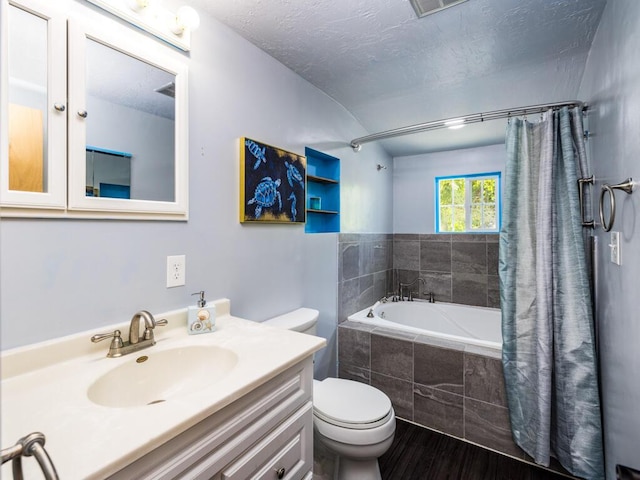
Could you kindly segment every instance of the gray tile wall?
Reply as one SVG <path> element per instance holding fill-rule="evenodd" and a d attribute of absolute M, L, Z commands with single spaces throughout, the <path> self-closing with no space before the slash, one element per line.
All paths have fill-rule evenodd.
<path fill-rule="evenodd" d="M 386 393 L 392 402 L 397 416 L 432 429 L 469 441 L 523 460 L 528 460 L 512 440 L 499 353 L 448 341 L 438 341 L 422 335 L 415 335 L 371 326 L 347 320 L 338 327 L 339 377 L 370 384 Z"/>
<path fill-rule="evenodd" d="M 348 316 L 371 305 L 391 291 L 393 275 L 393 234 L 338 234 L 338 322 L 344 322 Z"/>
<path fill-rule="evenodd" d="M 434 234 L 352 234 L 338 235 L 338 322 L 343 322 L 350 315 L 371 305 L 384 296 L 397 289 L 398 281 L 409 284 L 421 276 L 426 284 L 416 283 L 416 298 L 428 298 L 428 292 L 434 292 L 436 300 L 470 305 L 499 307 L 498 250 L 498 234 L 481 235 L 469 234 L 438 235 Z"/>
<path fill-rule="evenodd" d="M 420 277 L 426 282 L 423 286 L 420 281 L 415 285 L 416 298 L 428 298 L 428 292 L 434 292 L 436 301 L 441 301 L 478 306 L 499 307 L 500 301 L 498 271 L 498 234 L 477 235 L 473 234 L 393 234 L 393 265 L 395 290 L 398 282 L 409 283 Z"/>

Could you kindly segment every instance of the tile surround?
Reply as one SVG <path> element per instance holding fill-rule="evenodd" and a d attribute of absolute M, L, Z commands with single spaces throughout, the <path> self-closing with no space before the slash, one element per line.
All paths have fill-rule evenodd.
<path fill-rule="evenodd" d="M 498 250 L 499 234 L 363 234 L 351 233 L 338 235 L 338 323 L 344 322 L 348 316 L 371 305 L 384 296 L 397 289 L 398 282 L 409 283 L 421 278 L 426 283 L 416 285 L 417 298 L 428 298 L 428 292 L 433 292 L 437 301 L 449 302 L 480 306 L 499 307 Z"/>
<path fill-rule="evenodd" d="M 338 349 L 339 376 L 375 386 L 387 394 L 391 400 L 398 417 L 526 461 L 523 453 L 512 440 L 505 394 L 501 360 L 494 351 L 485 355 L 482 349 L 469 347 L 459 343 L 436 340 L 426 336 L 394 331 L 346 320 L 338 328 Z"/>
<path fill-rule="evenodd" d="M 426 298 L 428 292 L 434 292 L 436 300 L 470 305 L 499 307 L 498 235 L 452 234 L 340 234 L 338 239 L 339 279 L 338 376 L 372 385 L 386 393 L 392 401 L 397 416 L 416 423 L 512 456 L 521 460 L 529 461 L 511 438 L 500 356 L 494 352 L 486 352 L 453 342 L 435 340 L 425 336 L 383 329 L 346 320 L 348 316 L 367 307 L 397 288 L 397 281 L 408 283 L 422 277 L 426 285 L 420 288 L 420 296 Z"/>
<path fill-rule="evenodd" d="M 371 305 L 391 291 L 393 268 L 393 234 L 361 234 L 338 234 L 338 323 L 346 320 L 348 316 Z"/>
<path fill-rule="evenodd" d="M 433 292 L 437 301 L 480 306 L 499 307 L 498 254 L 499 234 L 394 234 L 393 239 L 393 262 L 394 286 L 397 282 L 410 283 L 419 277 L 424 279 L 425 285 L 416 286 L 417 297 L 427 298 L 429 292 Z"/>

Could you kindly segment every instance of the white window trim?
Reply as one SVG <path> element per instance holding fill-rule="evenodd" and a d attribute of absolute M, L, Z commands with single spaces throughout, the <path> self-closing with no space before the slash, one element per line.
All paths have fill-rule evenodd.
<path fill-rule="evenodd" d="M 444 234 L 459 233 L 499 233 L 501 224 L 501 172 L 486 172 L 488 173 L 454 175 L 448 176 L 435 177 L 435 220 L 436 218 L 435 232 Z M 457 179 L 463 179 L 465 183 L 465 230 L 461 232 L 441 230 L 440 206 L 440 182 L 450 180 L 452 181 Z M 490 229 L 483 228 L 479 229 L 471 229 L 471 209 L 472 205 L 471 196 L 471 180 L 486 180 L 488 179 L 496 179 L 496 200 L 494 204 L 490 204 L 483 202 L 476 205 L 481 205 L 483 210 L 486 205 L 495 205 L 496 209 L 496 229 Z M 452 203 L 451 207 L 460 206 Z"/>

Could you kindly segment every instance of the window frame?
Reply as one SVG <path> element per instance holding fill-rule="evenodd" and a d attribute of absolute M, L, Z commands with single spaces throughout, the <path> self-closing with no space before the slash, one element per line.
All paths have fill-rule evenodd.
<path fill-rule="evenodd" d="M 435 203 L 434 215 L 435 217 L 435 234 L 474 234 L 499 233 L 501 226 L 502 197 L 501 192 L 501 171 L 479 173 L 438 176 L 435 177 Z M 439 182 L 445 180 L 453 180 L 455 179 L 463 179 L 465 183 L 465 201 L 464 205 L 465 211 L 465 231 L 440 231 L 440 193 Z M 471 201 L 471 180 L 476 180 L 479 179 L 496 179 L 496 229 L 484 229 L 472 230 L 470 227 L 471 217 L 470 212 L 472 204 Z"/>

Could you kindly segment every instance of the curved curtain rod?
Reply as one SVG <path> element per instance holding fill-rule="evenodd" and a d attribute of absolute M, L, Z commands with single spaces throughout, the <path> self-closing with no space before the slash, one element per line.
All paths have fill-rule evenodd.
<path fill-rule="evenodd" d="M 582 101 L 566 101 L 560 102 L 536 105 L 474 114 L 434 121 L 402 127 L 368 135 L 351 140 L 350 145 L 356 152 L 360 151 L 362 144 L 388 138 L 444 128 L 448 128 L 453 125 L 463 125 L 511 117 L 512 116 L 521 116 L 545 112 L 550 109 L 565 107 L 578 107 L 584 110 L 587 108 Z"/>

